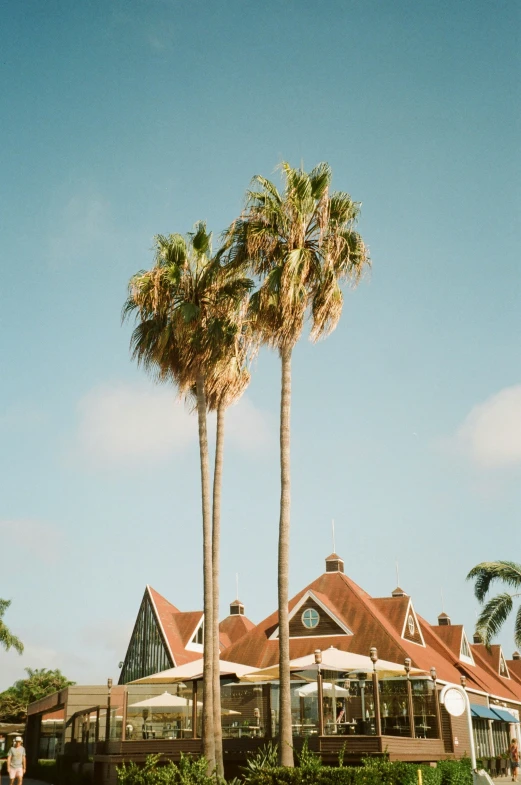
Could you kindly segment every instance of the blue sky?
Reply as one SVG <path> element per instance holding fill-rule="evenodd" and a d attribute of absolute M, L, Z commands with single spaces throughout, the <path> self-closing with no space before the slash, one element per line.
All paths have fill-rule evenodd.
<path fill-rule="evenodd" d="M 371 250 L 373 270 L 357 291 L 347 293 L 343 318 L 333 337 L 315 347 L 302 340 L 294 356 L 291 593 L 319 575 L 331 545 L 331 518 L 348 574 L 374 596 L 388 595 L 396 584 L 395 563 L 418 612 L 433 622 L 442 607 L 471 634 L 477 606 L 464 574 L 481 559 L 518 559 L 521 463 L 521 276 L 519 267 L 520 153 L 520 16 L 518 3 L 381 1 L 237 0 L 93 0 L 76 3 L 6 2 L 0 35 L 3 118 L 1 130 L 1 277 L 0 496 L 0 596 L 14 600 L 5 621 L 26 643 L 26 655 L 0 653 L 0 689 L 23 675 L 23 667 L 60 667 L 77 682 L 95 683 L 116 677 L 146 582 L 185 611 L 202 607 L 200 512 L 195 424 L 168 389 L 155 387 L 128 359 L 129 326 L 119 325 L 128 277 L 152 263 L 153 234 L 188 230 L 200 218 L 217 234 L 240 212 L 245 189 L 254 173 L 276 177 L 275 168 L 282 159 L 310 168 L 323 159 L 333 166 L 335 186 L 363 202 L 360 229 Z M 223 504 L 222 612 L 234 598 L 236 572 L 248 616 L 258 622 L 276 607 L 278 359 L 264 350 L 259 357 L 246 399 L 230 413 Z M 514 647 L 509 627 L 500 638 L 508 656 Z"/>

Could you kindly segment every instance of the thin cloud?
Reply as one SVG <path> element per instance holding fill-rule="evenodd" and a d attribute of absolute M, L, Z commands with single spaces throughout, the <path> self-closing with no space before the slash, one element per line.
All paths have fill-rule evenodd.
<path fill-rule="evenodd" d="M 456 433 L 455 440 L 456 448 L 480 468 L 500 468 L 521 465 L 521 384 L 504 389 L 473 408 Z"/>
<path fill-rule="evenodd" d="M 170 388 L 115 383 L 99 386 L 86 394 L 78 404 L 79 419 L 75 441 L 74 452 L 82 460 L 93 466 L 124 467 L 146 460 L 153 462 L 162 461 L 170 456 L 183 454 L 189 447 L 197 443 L 197 420 L 175 396 L 175 392 Z M 249 399 L 245 398 L 229 412 L 227 420 L 227 436 L 230 446 L 242 452 L 250 453 L 263 452 L 273 444 L 273 430 L 271 417 L 257 409 Z M 212 436 L 214 418 L 209 416 L 209 431 Z"/>
<path fill-rule="evenodd" d="M 113 384 L 99 386 L 86 394 L 78 404 L 79 422 L 76 441 L 77 453 L 89 463 L 102 466 L 129 465 L 143 458 L 154 460 L 162 459 L 175 452 L 181 453 L 197 438 L 196 421 L 186 411 L 183 405 L 176 400 L 173 390 L 166 388 L 149 388 L 139 385 Z"/>
<path fill-rule="evenodd" d="M 11 543 L 15 544 L 17 551 L 39 559 L 44 558 L 49 561 L 54 562 L 58 560 L 63 540 L 62 535 L 54 525 L 42 521 L 31 519 L 5 519 L 0 521 L 0 541 L 6 544 Z"/>

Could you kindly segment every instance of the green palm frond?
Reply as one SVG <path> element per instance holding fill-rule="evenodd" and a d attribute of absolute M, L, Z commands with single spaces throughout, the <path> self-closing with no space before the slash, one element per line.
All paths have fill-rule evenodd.
<path fill-rule="evenodd" d="M 505 593 L 490 599 L 481 612 L 476 624 L 476 629 L 486 646 L 490 646 L 491 640 L 497 635 L 511 611 L 513 606 L 513 598 L 511 594 Z"/>
<path fill-rule="evenodd" d="M 502 561 L 498 560 L 493 562 L 483 562 L 475 566 L 467 575 L 467 580 L 475 579 L 475 585 L 474 590 L 476 598 L 483 603 L 491 585 L 494 581 L 498 580 L 515 589 L 521 587 L 521 565 L 508 561 Z"/>
<path fill-rule="evenodd" d="M 20 654 L 22 654 L 24 650 L 24 646 L 20 639 L 10 632 L 3 620 L 4 614 L 11 604 L 11 600 L 5 600 L 0 598 L 0 646 L 7 651 L 13 648 Z"/>

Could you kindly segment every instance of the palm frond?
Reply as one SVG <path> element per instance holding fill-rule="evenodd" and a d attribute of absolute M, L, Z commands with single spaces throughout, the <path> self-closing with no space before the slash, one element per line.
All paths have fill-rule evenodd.
<path fill-rule="evenodd" d="M 485 644 L 489 646 L 492 639 L 497 635 L 511 611 L 513 606 L 513 596 L 507 593 L 503 593 L 489 600 L 482 610 L 476 624 L 476 631 L 481 637 Z"/>
<path fill-rule="evenodd" d="M 467 576 L 467 580 L 475 579 L 474 593 L 479 602 L 483 602 L 487 594 L 492 583 L 497 580 L 501 581 L 512 588 L 517 588 L 521 587 L 521 565 L 508 561 L 497 561 L 493 562 L 482 562 L 471 569 Z"/>

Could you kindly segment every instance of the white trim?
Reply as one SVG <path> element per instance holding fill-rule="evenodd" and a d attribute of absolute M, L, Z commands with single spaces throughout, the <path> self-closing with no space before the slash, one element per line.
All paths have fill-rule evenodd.
<path fill-rule="evenodd" d="M 289 623 L 309 598 L 312 598 L 315 603 L 322 609 L 324 613 L 328 616 L 343 630 L 345 635 L 351 635 L 354 633 L 314 594 L 312 590 L 308 590 L 291 611 L 288 618 Z M 292 639 L 299 638 L 322 637 L 335 637 L 339 633 L 330 633 L 327 635 L 313 634 L 305 636 L 291 636 Z M 278 639 L 279 625 L 277 627 L 269 638 L 269 640 L 274 640 Z"/>
<path fill-rule="evenodd" d="M 467 664 L 475 666 L 475 663 L 473 657 L 472 652 L 469 641 L 464 628 L 462 628 L 462 635 L 460 643 L 460 649 L 459 660 Z M 467 645 L 468 650 L 470 653 L 470 657 L 462 653 L 463 645 L 463 641 L 465 641 Z"/>
<path fill-rule="evenodd" d="M 162 633 L 163 640 L 166 645 L 173 662 L 173 667 L 177 667 L 176 661 L 170 646 L 170 644 L 161 621 L 157 608 L 150 590 L 151 589 L 150 585 L 146 584 L 146 590 L 148 594 L 158 625 Z"/>
<path fill-rule="evenodd" d="M 510 675 L 506 660 L 502 651 L 502 647 L 500 645 L 500 648 L 499 669 L 498 668 L 499 676 L 502 678 L 511 679 Z M 501 673 L 501 660 L 502 660 L 505 667 L 506 675 L 506 676 Z"/>
<path fill-rule="evenodd" d="M 200 619 L 195 628 L 189 637 L 188 643 L 185 647 L 185 650 L 199 653 L 204 651 L 204 644 L 194 643 L 193 639 L 204 622 L 204 613 L 202 613 Z"/>
<path fill-rule="evenodd" d="M 412 599 L 410 597 L 409 600 L 402 629 L 401 638 L 409 643 L 421 646 L 425 648 L 426 647 L 423 636 L 421 628 L 412 603 Z M 405 632 L 408 621 L 410 614 L 412 616 L 420 637 L 421 643 L 417 642 L 405 637 Z"/>

